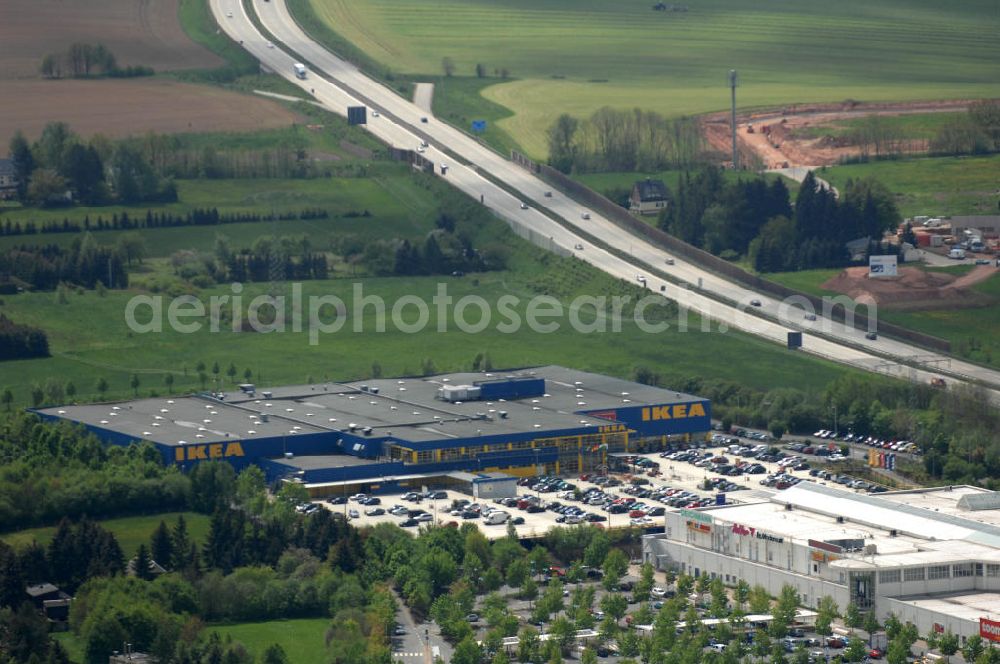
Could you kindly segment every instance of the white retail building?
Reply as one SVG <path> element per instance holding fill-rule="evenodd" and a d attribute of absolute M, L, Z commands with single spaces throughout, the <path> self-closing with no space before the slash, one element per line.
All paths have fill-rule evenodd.
<path fill-rule="evenodd" d="M 671 568 L 695 576 L 707 574 L 731 584 L 740 579 L 763 586 L 775 596 L 785 583 L 796 587 L 805 605 L 814 607 L 821 596 L 832 596 L 842 611 L 852 601 L 863 611 L 875 610 L 881 620 L 892 612 L 904 622 L 913 622 L 922 634 L 949 630 L 963 638 L 979 633 L 1000 642 L 1000 494 L 969 486 L 894 492 L 872 497 L 805 481 L 762 502 L 667 513 L 664 533 L 644 537 L 644 558 L 661 569 Z"/>

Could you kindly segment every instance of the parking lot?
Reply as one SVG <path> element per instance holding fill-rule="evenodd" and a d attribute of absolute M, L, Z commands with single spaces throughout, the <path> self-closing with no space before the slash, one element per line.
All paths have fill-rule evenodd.
<path fill-rule="evenodd" d="M 670 453 L 656 452 L 614 458 L 613 471 L 604 476 L 561 477 L 565 485 L 558 485 L 560 478 L 548 477 L 549 482 L 540 487 L 541 477 L 522 481 L 518 489 L 518 501 L 503 505 L 494 502 L 475 504 L 469 495 L 453 490 L 436 490 L 422 496 L 416 493 L 349 498 L 335 504 L 323 502 L 317 504 L 343 515 L 359 528 L 385 522 L 396 523 L 414 531 L 429 523 L 444 525 L 475 522 L 491 540 L 507 535 L 507 521 L 502 517 L 487 518 L 489 509 L 506 512 L 520 538 L 539 538 L 554 526 L 589 522 L 604 528 L 639 527 L 650 530 L 663 527 L 662 515 L 667 511 L 715 504 L 717 494 L 725 494 L 726 503 L 759 501 L 802 480 L 815 481 L 851 491 L 844 481 L 838 483 L 836 473 L 840 456 L 804 454 L 801 447 L 715 433 L 708 447 Z M 585 493 L 585 500 L 576 500 L 574 489 Z M 467 501 L 461 509 L 454 511 L 455 501 Z M 819 475 L 821 465 L 829 469 L 824 477 Z M 713 482 L 712 489 L 705 489 L 705 481 Z"/>

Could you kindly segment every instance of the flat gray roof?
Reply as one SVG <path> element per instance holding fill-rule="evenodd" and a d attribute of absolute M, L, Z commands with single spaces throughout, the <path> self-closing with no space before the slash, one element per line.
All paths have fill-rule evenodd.
<path fill-rule="evenodd" d="M 508 435 L 595 427 L 610 424 L 607 420 L 575 412 L 659 404 L 679 404 L 700 401 L 699 397 L 592 373 L 551 365 L 510 371 L 444 374 L 430 377 L 378 379 L 348 383 L 332 382 L 258 389 L 254 395 L 227 391 L 224 400 L 203 396 L 144 399 L 126 402 L 47 408 L 38 412 L 170 446 L 340 431 L 354 424 L 358 430 L 371 426 L 373 436 L 389 436 L 416 442 L 474 438 L 481 435 Z M 545 395 L 510 401 L 473 401 L 454 403 L 438 400 L 438 390 L 444 385 L 464 385 L 510 377 L 545 378 Z M 259 416 L 267 412 L 270 421 L 264 423 Z M 376 387 L 378 394 L 361 390 Z"/>

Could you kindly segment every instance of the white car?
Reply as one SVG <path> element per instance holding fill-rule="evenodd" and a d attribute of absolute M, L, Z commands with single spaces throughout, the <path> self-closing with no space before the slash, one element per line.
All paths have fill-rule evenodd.
<path fill-rule="evenodd" d="M 373 110 L 372 112 L 372 116 L 375 117 L 380 117 L 380 115 L 378 111 L 377 110 Z"/>
<path fill-rule="evenodd" d="M 644 284 L 646 283 L 646 279 L 645 276 L 641 275 L 637 275 L 637 281 Z"/>
<path fill-rule="evenodd" d="M 666 258 L 665 261 L 666 265 L 671 265 L 671 266 L 675 264 L 675 260 L 672 258 Z"/>
<path fill-rule="evenodd" d="M 272 49 L 274 48 L 274 44 L 271 42 L 269 41 L 266 43 L 267 47 L 267 48 Z"/>
<path fill-rule="evenodd" d="M 227 17 L 231 18 L 233 17 L 233 13 L 231 11 L 227 11 L 226 13 Z"/>
<path fill-rule="evenodd" d="M 520 209 L 525 210 L 529 209 L 529 207 L 526 203 L 522 202 L 520 204 Z"/>
<path fill-rule="evenodd" d="M 348 517 L 352 519 L 356 519 L 360 517 L 358 510 L 354 509 L 350 509 L 348 512 Z"/>
<path fill-rule="evenodd" d="M 578 243 L 575 246 L 575 250 L 580 251 L 584 249 L 584 247 L 582 244 Z"/>
<path fill-rule="evenodd" d="M 651 590 L 651 595 L 655 597 L 661 598 L 665 597 L 667 593 L 666 589 L 658 586 L 654 586 Z"/>
<path fill-rule="evenodd" d="M 591 218 L 589 213 L 587 212 L 583 212 L 581 215 L 582 219 L 587 220 L 588 220 Z"/>

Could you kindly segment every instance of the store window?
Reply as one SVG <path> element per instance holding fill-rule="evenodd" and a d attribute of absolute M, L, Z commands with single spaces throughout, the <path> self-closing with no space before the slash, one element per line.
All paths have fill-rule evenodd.
<path fill-rule="evenodd" d="M 953 566 L 952 576 L 956 578 L 962 578 L 974 576 L 974 567 L 972 563 L 963 563 L 954 565 Z"/>
<path fill-rule="evenodd" d="M 946 565 L 939 565 L 937 566 L 930 566 L 928 569 L 928 579 L 931 580 L 945 579 L 950 577 L 950 566 Z"/>
<path fill-rule="evenodd" d="M 896 583 L 900 582 L 901 576 L 901 571 L 897 569 L 898 570 L 884 570 L 879 572 L 879 583 Z"/>

